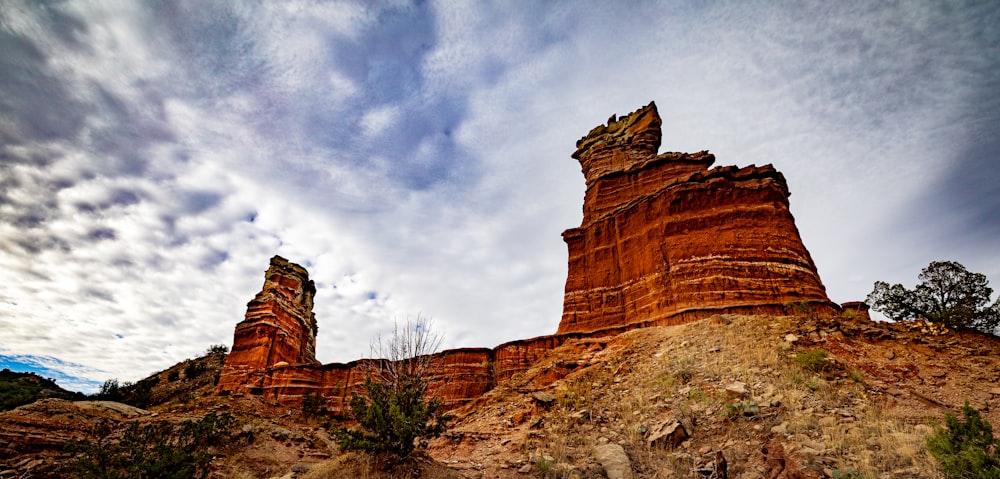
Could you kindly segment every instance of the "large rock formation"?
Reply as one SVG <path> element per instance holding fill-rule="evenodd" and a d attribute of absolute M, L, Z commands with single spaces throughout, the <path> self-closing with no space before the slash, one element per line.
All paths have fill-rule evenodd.
<path fill-rule="evenodd" d="M 592 333 L 607 329 L 682 322 L 708 314 L 726 312 L 781 313 L 786 303 L 803 303 L 827 313 L 839 309 L 828 299 L 809 253 L 803 245 L 788 207 L 789 192 L 784 177 L 771 166 L 721 167 L 709 169 L 716 158 L 707 152 L 657 154 L 661 139 L 661 119 L 653 103 L 620 119 L 613 117 L 578 141 L 573 158 L 579 160 L 587 183 L 581 226 L 563 232 L 570 253 L 562 319 L 556 334 L 572 332 Z"/>
<path fill-rule="evenodd" d="M 225 394 L 257 394 L 284 402 L 299 402 L 305 394 L 318 393 L 327 399 L 327 408 L 337 415 L 346 410 L 352 391 L 357 391 L 363 383 L 372 359 L 363 359 L 347 363 L 320 364 L 315 358 L 315 341 L 317 326 L 312 310 L 315 288 L 305 269 L 276 255 L 266 273 L 263 288 L 248 305 L 245 319 L 236 326 L 233 346 L 220 375 L 217 392 Z M 547 336 L 505 343 L 493 349 L 481 348 L 466 348 L 444 351 L 433 355 L 428 376 L 430 392 L 439 396 L 448 408 L 463 404 L 491 389 L 496 383 L 526 369 L 546 351 L 577 335 Z"/>
<path fill-rule="evenodd" d="M 464 404 L 532 365 L 546 352 L 573 338 L 613 335 L 642 326 L 670 324 L 728 312 L 765 314 L 784 313 L 789 302 L 824 314 L 841 310 L 828 300 L 812 260 L 803 245 L 788 208 L 789 193 L 783 176 L 770 166 L 710 168 L 715 157 L 707 152 L 657 154 L 661 139 L 660 118 L 652 103 L 621 119 L 612 118 L 579 141 L 573 157 L 580 161 L 587 185 L 582 225 L 562 234 L 569 248 L 569 267 L 562 320 L 555 335 L 509 342 L 493 348 L 463 348 L 434 354 L 429 375 L 430 392 L 441 397 L 448 408 Z M 225 394 L 258 394 L 286 403 L 299 402 L 305 394 L 321 393 L 334 416 L 344 413 L 352 391 L 359 389 L 372 359 L 322 365 L 315 360 L 316 322 L 311 309 L 315 288 L 305 269 L 277 256 L 271 260 L 262 291 L 249 303 L 245 319 L 236 326 L 233 345 L 216 391 Z"/>
<path fill-rule="evenodd" d="M 260 388 L 264 379 L 264 371 L 279 364 L 296 365 L 320 365 L 315 358 L 315 345 L 317 324 L 312 311 L 315 287 L 304 268 L 277 255 L 271 259 L 262 289 L 248 305 L 245 319 L 236 326 L 233 346 L 221 375 L 219 389 Z"/>

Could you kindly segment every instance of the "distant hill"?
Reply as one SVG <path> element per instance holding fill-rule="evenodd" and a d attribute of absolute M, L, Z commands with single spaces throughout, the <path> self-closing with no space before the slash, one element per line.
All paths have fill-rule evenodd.
<path fill-rule="evenodd" d="M 80 400 L 86 398 L 82 393 L 68 391 L 58 386 L 54 381 L 30 372 L 25 373 L 15 372 L 5 368 L 0 373 L 0 411 L 6 411 L 45 398 L 54 398 Z"/>

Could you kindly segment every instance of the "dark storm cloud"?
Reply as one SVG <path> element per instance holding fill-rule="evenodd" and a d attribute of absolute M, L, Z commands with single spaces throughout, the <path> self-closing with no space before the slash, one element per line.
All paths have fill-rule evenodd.
<path fill-rule="evenodd" d="M 89 231 L 87 234 L 87 238 L 94 240 L 112 240 L 116 239 L 116 233 L 114 229 L 108 228 L 97 228 Z"/>
<path fill-rule="evenodd" d="M 941 217 L 955 219 L 958 223 L 958 228 L 950 231 L 942 231 L 952 242 L 959 244 L 975 244 L 994 249 L 1000 234 L 1000 167 L 1000 138 L 981 138 L 977 141 L 972 140 L 963 151 L 957 153 L 953 164 L 944 174 L 937 184 L 928 189 L 928 197 L 924 199 L 926 209 L 938 213 Z M 1000 110 L 992 113 L 992 121 L 1000 123 Z"/>
<path fill-rule="evenodd" d="M 34 140 L 45 140 L 72 136 L 79 130 L 87 113 L 84 105 L 78 103 L 59 76 L 47 66 L 47 57 L 35 43 L 36 39 L 28 38 L 16 32 L 10 31 L 4 22 L 0 22 L 0 51 L 5 52 L 0 57 L 0 88 L 4 93 L 0 98 L 0 116 L 8 120 L 0 123 L 0 139 L 6 145 L 15 145 Z M 5 161 L 15 157 L 3 155 Z M 60 29 L 57 24 L 52 30 Z"/>
<path fill-rule="evenodd" d="M 165 54 L 170 55 L 173 65 L 183 73 L 183 80 L 175 85 L 176 92 L 195 99 L 205 99 L 238 91 L 254 91 L 262 88 L 261 82 L 268 71 L 265 57 L 257 50 L 252 29 L 246 23 L 255 13 L 241 8 L 236 4 L 189 2 L 158 2 L 149 5 L 145 20 L 153 35 L 163 43 L 157 44 L 166 49 Z"/>
<path fill-rule="evenodd" d="M 1000 121 L 1000 51 L 1000 9 L 984 7 L 970 12 L 961 33 L 968 42 L 968 48 L 977 54 L 967 56 L 961 66 L 966 75 L 962 78 L 970 84 L 966 113 L 960 117 L 966 128 L 965 138 L 959 140 L 965 146 L 955 152 L 954 161 L 949 171 L 944 174 L 936 190 L 941 192 L 946 207 L 965 219 L 964 226 L 976 243 L 995 249 L 997 239 L 1000 235 L 1000 137 L 997 132 Z"/>
<path fill-rule="evenodd" d="M 1000 235 L 1000 141 L 996 127 L 1000 124 L 1000 38 L 1000 10 L 986 2 L 978 4 L 969 4 L 961 9 L 939 4 L 939 15 L 925 25 L 927 32 L 941 32 L 949 42 L 913 38 L 913 42 L 923 42 L 923 50 L 927 52 L 920 70 L 912 72 L 912 84 L 927 91 L 926 83 L 939 89 L 927 92 L 927 97 L 938 98 L 957 91 L 960 102 L 955 110 L 938 112 L 947 123 L 947 128 L 931 132 L 930 142 L 950 146 L 944 153 L 946 159 L 911 204 L 912 208 L 902 214 L 891 226 L 898 231 L 913 230 L 912 235 L 929 250 L 926 254 L 938 254 L 926 260 L 950 258 L 967 248 L 995 251 L 996 238 Z M 938 76 L 951 75 L 948 82 L 926 82 L 920 75 Z"/>

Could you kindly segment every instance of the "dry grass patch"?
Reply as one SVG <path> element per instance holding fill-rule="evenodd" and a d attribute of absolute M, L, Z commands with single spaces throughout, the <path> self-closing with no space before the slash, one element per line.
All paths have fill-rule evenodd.
<path fill-rule="evenodd" d="M 360 452 L 350 452 L 311 466 L 307 472 L 298 477 L 302 479 L 322 479 L 333 478 L 356 479 L 463 479 L 462 475 L 423 456 L 412 457 L 401 463 L 390 466 L 387 462 L 369 454 Z"/>

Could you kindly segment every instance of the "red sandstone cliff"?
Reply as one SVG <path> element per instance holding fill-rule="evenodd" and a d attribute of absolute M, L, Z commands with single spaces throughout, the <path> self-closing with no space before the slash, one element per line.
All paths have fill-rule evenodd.
<path fill-rule="evenodd" d="M 430 393 L 438 395 L 448 408 L 462 405 L 492 389 L 496 383 L 527 369 L 550 350 L 573 338 L 614 335 L 638 327 L 679 323 L 719 313 L 782 314 L 787 303 L 805 303 L 818 312 L 836 312 L 840 308 L 828 300 L 815 267 L 800 238 L 788 208 L 789 192 L 783 176 L 771 166 L 709 168 L 716 158 L 707 152 L 657 154 L 661 138 L 661 121 L 653 103 L 631 114 L 597 127 L 579 141 L 573 157 L 580 161 L 587 185 L 581 226 L 564 232 L 569 251 L 569 266 L 562 319 L 555 335 L 509 342 L 492 349 L 466 348 L 435 353 L 429 375 Z M 258 394 L 286 403 L 297 403 L 308 393 L 321 393 L 334 416 L 344 414 L 351 394 L 363 383 L 368 359 L 322 365 L 315 360 L 316 321 L 311 310 L 315 288 L 305 269 L 276 256 L 271 261 L 262 291 L 248 305 L 245 319 L 236 326 L 233 345 L 216 391 L 222 394 Z M 868 314 L 860 302 L 851 307 L 859 314 Z"/>
<path fill-rule="evenodd" d="M 707 314 L 723 312 L 780 313 L 787 302 L 806 302 L 820 311 L 833 312 L 838 308 L 828 300 L 812 259 L 801 240 L 788 207 L 789 192 L 783 176 L 771 166 L 721 167 L 709 169 L 716 157 L 708 152 L 656 154 L 661 142 L 661 119 L 653 103 L 618 120 L 613 117 L 578 141 L 574 158 L 579 159 L 587 184 L 581 226 L 563 233 L 570 254 L 562 320 L 556 334 L 572 332 L 591 333 L 610 328 L 677 323 Z"/>
<path fill-rule="evenodd" d="M 284 402 L 299 402 L 305 394 L 318 393 L 327 399 L 327 407 L 335 414 L 341 414 L 347 406 L 352 391 L 356 391 L 364 381 L 368 358 L 348 363 L 320 364 L 315 358 L 315 341 L 317 326 L 312 310 L 315 287 L 304 268 L 275 255 L 266 273 L 263 288 L 248 305 L 245 319 L 236 326 L 233 346 L 220 375 L 217 392 L 224 394 L 257 394 Z M 445 351 L 434 355 L 428 379 L 430 392 L 441 397 L 447 407 L 454 407 L 477 397 L 492 388 L 498 378 L 504 379 L 528 367 L 542 353 L 558 343 L 547 337 L 507 343 L 495 349 L 469 348 Z"/>

